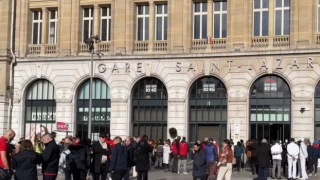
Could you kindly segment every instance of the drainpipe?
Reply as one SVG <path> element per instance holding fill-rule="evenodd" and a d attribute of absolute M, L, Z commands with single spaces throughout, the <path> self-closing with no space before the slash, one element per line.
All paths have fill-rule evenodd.
<path fill-rule="evenodd" d="M 9 99 L 8 116 L 8 121 L 7 128 L 9 129 L 11 128 L 12 118 L 13 100 L 13 91 L 12 93 L 13 87 L 13 69 L 14 65 L 16 62 L 16 57 L 14 53 L 13 46 L 14 33 L 14 29 L 15 11 L 15 0 L 12 0 L 12 6 L 11 19 L 11 23 L 10 44 L 10 51 L 12 58 L 12 60 L 10 64 L 10 68 L 9 85 L 10 89 L 9 94 Z"/>

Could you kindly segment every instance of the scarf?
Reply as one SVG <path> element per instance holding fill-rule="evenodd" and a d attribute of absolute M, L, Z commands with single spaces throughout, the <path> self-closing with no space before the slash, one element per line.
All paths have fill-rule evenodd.
<path fill-rule="evenodd" d="M 108 159 L 108 156 L 104 155 L 102 155 L 101 164 L 106 163 Z M 101 144 L 102 148 L 107 150 L 108 147 L 106 142 L 104 143 L 102 143 L 99 141 L 100 145 Z"/>

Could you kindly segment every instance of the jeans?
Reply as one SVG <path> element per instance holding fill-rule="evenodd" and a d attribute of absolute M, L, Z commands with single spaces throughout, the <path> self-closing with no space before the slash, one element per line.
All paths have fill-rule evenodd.
<path fill-rule="evenodd" d="M 259 168 L 258 179 L 261 180 L 267 180 L 268 179 L 269 169 L 270 168 Z"/>
<path fill-rule="evenodd" d="M 130 172 L 131 168 L 127 168 L 126 172 L 123 178 L 123 180 L 129 180 Z"/>
<path fill-rule="evenodd" d="M 138 174 L 137 180 L 148 180 L 148 171 L 139 171 Z"/>
<path fill-rule="evenodd" d="M 317 173 L 318 159 L 318 157 L 311 157 L 311 160 L 310 173 L 312 173 L 314 169 L 314 174 L 315 173 Z"/>
<path fill-rule="evenodd" d="M 178 159 L 179 161 L 178 155 L 174 155 L 173 159 L 172 168 L 172 172 L 178 172 Z"/>
<path fill-rule="evenodd" d="M 280 177 L 281 167 L 281 160 L 275 159 L 273 161 L 272 176 L 273 177 Z M 277 176 L 275 176 L 276 168 L 277 170 Z"/>
<path fill-rule="evenodd" d="M 122 179 L 125 175 L 127 170 L 125 169 L 121 170 L 114 170 L 111 176 L 112 180 L 122 180 Z"/>
<path fill-rule="evenodd" d="M 163 158 L 162 153 L 158 153 L 156 157 L 155 166 L 156 167 L 162 168 L 163 166 Z"/>
<path fill-rule="evenodd" d="M 65 180 L 71 180 L 71 173 L 69 169 L 67 168 L 63 168 L 63 171 L 65 175 Z"/>
<path fill-rule="evenodd" d="M 180 171 L 181 165 L 182 162 L 183 166 L 183 172 L 185 172 L 186 174 L 187 170 L 187 165 L 186 167 L 187 163 L 187 160 L 185 159 L 183 160 L 179 159 L 178 162 L 178 172 L 182 172 Z"/>
<path fill-rule="evenodd" d="M 249 161 L 250 162 L 251 172 L 253 174 L 254 174 L 258 173 L 257 164 L 256 166 L 256 161 L 257 161 L 255 157 L 251 157 Z"/>
<path fill-rule="evenodd" d="M 193 180 L 206 180 L 205 177 L 193 177 Z"/>
<path fill-rule="evenodd" d="M 241 157 L 236 157 L 236 163 L 237 171 L 240 172 L 241 164 Z"/>
<path fill-rule="evenodd" d="M 296 171 L 297 159 L 293 160 L 292 158 L 288 158 L 288 178 L 291 178 L 296 179 L 296 174 L 297 176 Z"/>

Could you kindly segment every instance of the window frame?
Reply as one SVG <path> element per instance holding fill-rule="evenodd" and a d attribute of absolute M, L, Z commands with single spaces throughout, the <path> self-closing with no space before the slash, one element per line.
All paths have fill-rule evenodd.
<path fill-rule="evenodd" d="M 226 31 L 226 37 L 222 37 L 222 23 L 223 25 L 222 20 L 224 18 L 222 18 L 225 13 L 228 18 L 228 1 L 214 1 L 213 4 L 213 24 L 212 22 L 213 27 L 212 30 L 213 38 L 218 39 L 222 38 L 226 38 L 227 36 L 227 28 Z M 214 17 L 216 14 L 220 16 L 220 22 L 219 37 L 214 37 L 215 28 L 214 21 Z M 220 8 L 220 10 L 219 11 L 215 11 L 214 8 L 216 3 L 219 4 Z M 222 10 L 223 2 L 226 2 L 227 4 L 227 10 Z M 227 22 L 226 23 L 227 25 Z"/>
<path fill-rule="evenodd" d="M 149 26 L 149 24 L 146 24 L 146 18 L 150 18 L 150 9 L 149 8 L 149 12 L 147 15 L 146 12 L 146 7 L 150 8 L 150 6 L 146 4 L 142 4 L 142 5 L 137 5 L 136 8 L 136 17 L 137 15 L 136 20 L 136 41 L 148 41 L 149 39 L 149 37 L 146 37 L 146 26 Z M 139 18 L 142 18 L 143 20 L 143 29 L 142 33 L 143 35 L 142 40 L 138 40 L 139 29 L 139 25 L 138 22 Z M 144 7 L 143 8 L 143 14 L 140 14 L 139 16 L 139 10 L 138 10 L 140 6 Z M 149 28 L 148 29 L 149 31 Z"/>
<path fill-rule="evenodd" d="M 32 11 L 32 29 L 31 44 L 36 45 L 41 45 L 42 43 L 41 44 L 42 38 L 42 11 L 40 10 L 34 10 L 36 11 Z M 34 24 L 38 23 L 36 24 L 38 24 L 38 30 L 37 39 L 37 43 L 34 43 L 33 38 L 34 40 Z M 34 18 L 35 13 L 38 13 L 38 19 L 36 20 L 34 19 L 35 17 Z"/>
<path fill-rule="evenodd" d="M 89 21 L 88 36 L 89 39 L 93 34 L 92 35 L 93 31 L 92 33 L 91 30 L 94 31 L 93 27 L 94 23 L 93 20 L 94 22 L 94 8 L 92 7 L 85 7 L 83 8 L 82 9 L 82 14 L 83 12 L 82 19 L 83 17 L 82 22 L 82 42 L 85 42 L 84 35 L 84 23 L 85 21 Z M 89 17 L 85 17 L 85 10 L 88 9 L 89 9 Z"/>
<path fill-rule="evenodd" d="M 104 41 L 109 42 L 111 41 L 111 37 L 110 38 L 109 35 L 110 33 L 110 37 L 111 35 L 111 20 L 112 22 L 111 7 L 109 6 L 105 6 L 107 7 L 101 7 L 100 14 L 100 37 L 102 37 L 102 34 L 105 33 L 106 33 L 106 40 Z M 103 20 L 107 20 L 107 31 L 105 32 L 102 31 L 102 24 Z M 103 8 L 107 8 L 107 16 L 103 16 L 103 12 L 102 14 Z"/>
<path fill-rule="evenodd" d="M 164 29 L 165 22 L 164 24 L 164 19 L 167 18 L 167 24 L 168 22 L 168 10 L 167 11 L 165 14 L 165 6 L 167 6 L 167 10 L 168 8 L 168 5 L 166 4 L 156 4 L 155 9 L 155 32 L 154 37 L 155 35 L 155 40 L 160 41 L 165 41 L 167 40 L 167 36 L 165 39 L 164 35 L 165 27 Z M 161 35 L 161 39 L 157 39 L 157 28 L 158 30 L 157 23 L 158 18 L 159 16 L 162 20 L 162 26 L 161 30 L 162 34 Z M 161 6 L 162 6 L 162 13 L 160 14 L 158 14 L 158 8 L 156 7 Z M 168 26 L 167 27 L 168 29 Z"/>
<path fill-rule="evenodd" d="M 48 30 L 49 30 L 48 33 L 48 44 L 56 44 L 57 42 L 57 27 L 58 23 L 57 25 L 58 21 L 58 11 L 56 10 L 49 10 L 49 22 L 48 27 L 49 25 Z M 50 31 L 51 24 L 53 21 L 55 29 L 54 36 L 54 42 L 51 42 Z M 54 19 L 51 19 L 51 12 L 54 11 L 55 15 Z"/>
<path fill-rule="evenodd" d="M 317 32 L 319 35 L 320 31 L 320 26 L 319 28 L 320 21 L 319 23 L 320 19 L 319 17 L 320 13 L 319 15 L 320 11 L 320 1 L 318 0 L 317 3 Z"/>
<path fill-rule="evenodd" d="M 289 5 L 288 7 L 284 7 L 284 1 L 286 0 L 281 0 L 282 4 L 281 7 L 276 7 L 276 1 L 278 0 L 276 0 L 274 4 L 274 36 L 286 36 L 290 35 L 291 29 L 290 30 L 291 12 L 291 0 L 289 0 Z M 284 14 L 285 10 L 289 10 L 289 33 L 288 35 L 284 35 Z M 276 20 L 277 18 L 276 13 L 277 11 L 281 11 L 281 34 L 279 35 L 276 34 Z"/>
<path fill-rule="evenodd" d="M 208 6 L 208 3 L 206 2 L 194 2 L 193 5 L 193 32 L 192 37 L 193 35 L 193 40 L 196 40 L 194 36 L 195 36 L 195 16 L 200 16 L 200 25 L 199 30 L 200 28 L 199 32 L 200 32 L 199 36 L 199 40 L 204 39 L 203 37 L 202 39 L 202 25 L 203 27 L 202 20 L 202 19 L 205 14 L 208 18 L 208 10 L 205 12 L 203 12 L 203 3 L 206 3 Z M 200 12 L 195 12 L 195 7 L 197 3 L 200 3 Z"/>
<path fill-rule="evenodd" d="M 269 5 L 268 3 L 268 8 L 263 8 L 263 1 L 265 0 L 259 0 L 260 2 L 260 6 L 259 8 L 255 8 L 255 2 L 254 0 L 252 5 L 253 7 L 253 15 L 252 24 L 253 22 L 252 36 L 256 37 L 265 37 L 269 36 L 269 29 L 267 32 L 268 32 L 268 35 L 264 36 L 263 35 L 262 31 L 263 27 L 263 12 L 268 12 L 268 16 L 269 14 Z M 255 36 L 254 32 L 255 26 L 254 20 L 255 16 L 255 12 L 259 12 L 260 15 L 259 26 L 260 29 L 259 36 Z M 269 17 L 268 19 L 268 24 L 269 22 Z M 268 30 L 269 28 L 269 23 L 268 25 Z"/>

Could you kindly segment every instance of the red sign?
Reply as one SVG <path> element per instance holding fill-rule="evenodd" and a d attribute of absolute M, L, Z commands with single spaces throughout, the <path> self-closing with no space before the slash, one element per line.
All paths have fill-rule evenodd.
<path fill-rule="evenodd" d="M 59 131 L 68 131 L 68 124 L 64 122 L 57 122 L 56 125 L 56 129 Z"/>

